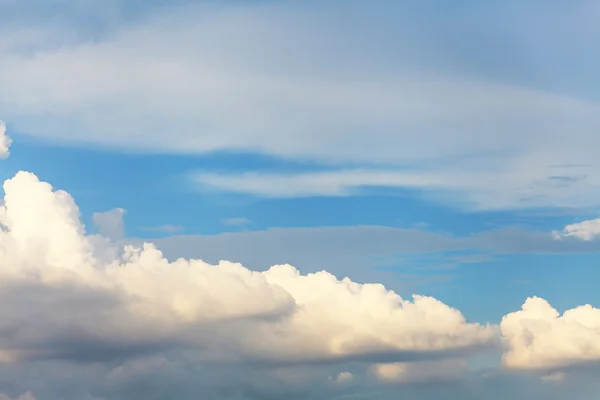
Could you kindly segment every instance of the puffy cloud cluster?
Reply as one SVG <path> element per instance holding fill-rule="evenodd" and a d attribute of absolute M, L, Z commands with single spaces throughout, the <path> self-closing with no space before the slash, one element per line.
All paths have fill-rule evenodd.
<path fill-rule="evenodd" d="M 290 265 L 275 266 L 263 272 L 252 271 L 239 264 L 223 261 L 214 266 L 195 259 L 169 262 L 153 244 L 145 244 L 141 249 L 129 245 L 115 258 L 107 260 L 111 243 L 86 234 L 75 202 L 68 193 L 54 189 L 31 173 L 21 172 L 4 184 L 5 200 L 0 209 L 0 300 L 6 305 L 0 312 L 0 358 L 5 361 L 59 357 L 67 359 L 109 357 L 123 351 L 146 352 L 174 345 L 194 349 L 206 360 L 251 360 L 269 363 L 297 363 L 341 360 L 376 361 L 402 361 L 422 355 L 439 357 L 490 344 L 495 333 L 491 327 L 467 322 L 460 312 L 430 297 L 418 296 L 408 301 L 379 284 L 358 284 L 347 278 L 341 280 L 326 272 L 304 275 Z"/>
<path fill-rule="evenodd" d="M 580 364 L 600 362 L 600 309 L 587 305 L 581 306 L 565 311 L 562 315 L 545 300 L 537 297 L 527 299 L 521 310 L 507 315 L 502 319 L 500 327 L 508 348 L 503 358 L 503 364 L 510 368 L 523 369 L 556 370 L 568 368 Z"/>

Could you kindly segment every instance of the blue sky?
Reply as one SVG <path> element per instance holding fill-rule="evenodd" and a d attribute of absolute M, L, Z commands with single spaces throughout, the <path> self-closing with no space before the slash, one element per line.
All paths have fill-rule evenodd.
<path fill-rule="evenodd" d="M 504 316 L 520 309 L 527 297 L 540 296 L 561 312 L 584 304 L 599 305 L 597 262 L 600 240 L 575 234 L 558 239 L 552 233 L 600 217 L 600 166 L 596 150 L 600 144 L 600 56 L 598 52 L 600 4 L 593 0 L 558 1 L 360 2 L 229 1 L 78 1 L 0 0 L 0 117 L 13 141 L 10 155 L 0 166 L 2 181 L 25 169 L 73 196 L 89 233 L 111 230 L 94 220 L 94 213 L 124 229 L 109 239 L 116 245 L 153 241 L 171 261 L 179 257 L 236 261 L 261 272 L 276 264 L 292 264 L 305 274 L 327 269 L 339 279 L 348 277 L 357 282 L 381 283 L 407 299 L 414 293 L 429 295 L 458 310 L 470 321 L 499 324 Z M 516 385 L 516 399 L 542 395 L 548 388 L 539 380 L 501 375 Z M 552 393 L 585 399 L 585 376 L 578 376 Z M 474 377 L 476 383 L 461 381 L 448 398 L 459 398 L 487 386 Z M 391 398 L 389 391 L 366 386 L 365 398 Z M 428 388 L 408 387 L 405 395 L 429 395 Z M 253 395 L 242 391 L 239 398 L 266 398 L 272 387 Z M 126 393 L 95 388 L 110 398 L 129 398 Z M 292 385 L 283 385 L 278 393 L 306 393 Z M 52 400 L 52 390 L 38 390 Z"/>

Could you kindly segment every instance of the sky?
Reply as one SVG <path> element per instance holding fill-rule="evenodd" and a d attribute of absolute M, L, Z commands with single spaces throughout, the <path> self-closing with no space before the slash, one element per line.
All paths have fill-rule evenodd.
<path fill-rule="evenodd" d="M 599 1 L 429 1 L 153 0 L 0 0 L 0 180 L 3 184 L 0 215 L 0 400 L 323 399 L 590 399 L 600 390 L 596 377 L 600 366 L 600 258 L 600 106 Z"/>

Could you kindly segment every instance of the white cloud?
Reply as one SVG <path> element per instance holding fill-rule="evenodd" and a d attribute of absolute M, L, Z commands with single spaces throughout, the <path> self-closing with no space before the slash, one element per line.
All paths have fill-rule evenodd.
<path fill-rule="evenodd" d="M 500 325 L 502 335 L 508 347 L 503 359 L 503 363 L 506 367 L 520 369 L 559 370 L 583 364 L 600 362 L 600 310 L 589 305 L 580 306 L 566 311 L 561 315 L 546 300 L 536 297 L 527 299 L 521 310 L 504 316 Z"/>
<path fill-rule="evenodd" d="M 123 219 L 126 212 L 123 208 L 117 208 L 106 212 L 94 212 L 92 216 L 92 220 L 100 235 L 113 239 L 119 239 L 123 237 L 125 233 L 125 228 Z"/>
<path fill-rule="evenodd" d="M 600 194 L 600 182 L 588 175 L 592 170 L 587 166 L 554 166 L 534 167 L 529 159 L 513 159 L 509 165 L 492 169 L 447 168 L 443 170 L 427 169 L 352 169 L 290 174 L 249 172 L 237 174 L 218 174 L 207 172 L 198 172 L 191 175 L 192 181 L 203 186 L 225 191 L 277 198 L 321 196 L 349 196 L 373 187 L 418 189 L 436 199 L 453 202 L 464 208 L 483 210 L 547 207 L 583 207 L 595 204 L 593 199 L 586 197 L 591 192 Z M 580 198 L 571 198 L 576 193 L 580 193 Z"/>
<path fill-rule="evenodd" d="M 578 238 L 582 240 L 588 241 L 593 240 L 596 236 L 600 235 L 600 219 L 595 219 L 591 220 L 588 220 L 577 223 L 572 224 L 565 226 L 562 232 L 554 232 L 555 239 L 559 239 L 565 237 L 573 237 Z"/>
<path fill-rule="evenodd" d="M 1 300 L 5 305 L 0 312 L 0 333 L 18 329 L 28 333 L 16 338 L 0 337 L 0 349 L 6 361 L 44 357 L 92 357 L 96 348 L 105 349 L 101 353 L 104 357 L 123 346 L 134 351 L 136 347 L 175 342 L 201 353 L 209 359 L 230 360 L 255 360 L 267 363 L 308 363 L 320 360 L 377 360 L 384 353 L 399 361 L 414 353 L 442 357 L 446 351 L 463 351 L 490 344 L 495 333 L 492 328 L 466 322 L 460 312 L 430 297 L 415 296 L 411 302 L 377 284 L 357 284 L 346 278 L 341 280 L 326 272 L 304 275 L 290 265 L 274 266 L 263 272 L 251 271 L 238 264 L 223 261 L 215 266 L 196 260 L 180 259 L 169 263 L 153 245 L 145 244 L 142 249 L 127 245 L 121 258 L 107 262 L 96 258 L 95 242 L 85 235 L 77 206 L 67 193 L 54 190 L 31 173 L 21 172 L 4 184 L 5 201 L 0 210 L 0 268 Z M 49 310 L 58 308 L 66 319 L 50 317 Z M 24 326 L 24 317 L 35 314 L 49 317 L 32 319 Z M 76 355 L 78 343 L 88 343 Z"/>
<path fill-rule="evenodd" d="M 320 175 L 307 176 L 298 188 L 276 186 L 287 177 L 261 176 L 267 182 L 253 181 L 252 193 L 287 195 L 342 194 L 361 184 L 455 190 L 478 208 L 598 205 L 600 164 L 593 149 L 599 146 L 600 105 L 584 96 L 554 94 L 551 90 L 533 89 L 469 76 L 477 60 L 459 60 L 468 65 L 451 75 L 445 67 L 457 61 L 449 54 L 444 32 L 465 23 L 464 16 L 444 22 L 450 26 L 412 21 L 409 13 L 398 12 L 403 21 L 380 20 L 399 28 L 389 29 L 390 37 L 380 37 L 376 29 L 357 29 L 366 23 L 363 13 L 349 14 L 343 20 L 325 6 L 308 9 L 289 3 L 285 5 L 194 7 L 174 10 L 108 31 L 94 38 L 60 39 L 60 32 L 41 32 L 39 41 L 23 40 L 17 31 L 2 32 L 5 52 L 0 60 L 0 109 L 22 133 L 72 144 L 99 145 L 141 151 L 200 153 L 222 150 L 249 150 L 286 158 L 312 159 L 324 164 L 348 162 L 408 167 L 411 173 L 399 174 L 390 168 L 357 177 L 357 171 L 332 173 L 326 183 Z M 506 40 L 526 34 L 518 24 L 502 24 L 513 33 L 500 33 L 477 20 L 478 28 Z M 528 35 L 518 42 L 535 50 L 518 53 L 543 58 L 547 56 Z M 216 176 L 218 187 L 228 186 L 229 177 Z M 530 63 L 544 70 L 548 67 L 535 58 Z M 559 48 L 564 52 L 573 48 L 565 43 Z M 47 38 L 57 36 L 50 44 Z"/>
<path fill-rule="evenodd" d="M 12 143 L 12 142 L 11 138 L 7 136 L 6 130 L 6 126 L 4 122 L 0 120 L 0 159 L 7 158 L 10 154 L 10 153 L 9 149 Z"/>

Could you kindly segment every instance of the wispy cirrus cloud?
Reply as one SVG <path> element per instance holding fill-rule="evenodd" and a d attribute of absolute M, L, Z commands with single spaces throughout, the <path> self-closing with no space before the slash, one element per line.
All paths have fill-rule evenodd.
<path fill-rule="evenodd" d="M 597 200 L 590 195 L 597 192 L 600 196 L 600 182 L 592 174 L 593 168 L 589 166 L 562 166 L 550 165 L 541 168 L 527 157 L 511 160 L 514 165 L 482 170 L 453 165 L 443 169 L 431 168 L 422 169 L 408 168 L 373 168 L 349 169 L 294 173 L 267 173 L 249 172 L 234 174 L 199 172 L 191 174 L 191 179 L 195 184 L 227 192 L 247 194 L 260 197 L 279 198 L 326 196 L 348 196 L 360 194 L 368 194 L 369 190 L 381 188 L 394 189 L 416 189 L 429 198 L 445 201 L 464 209 L 483 211 L 488 210 L 577 207 L 581 208 L 595 206 Z"/>
<path fill-rule="evenodd" d="M 575 79 L 586 75 L 573 64 L 556 66 L 557 54 L 567 63 L 574 49 L 593 49 L 598 31 L 592 17 L 599 11 L 591 2 L 581 1 L 567 7 L 523 8 L 512 14 L 514 4 L 499 8 L 490 4 L 476 10 L 458 9 L 442 20 L 420 8 L 374 2 L 353 11 L 339 3 L 326 4 L 264 3 L 253 5 L 184 5 L 111 24 L 95 35 L 76 27 L 69 36 L 54 27 L 35 35 L 12 29 L 2 33 L 3 56 L 0 62 L 0 110 L 22 134 L 72 145 L 97 145 L 128 151 L 199 153 L 218 151 L 250 151 L 288 159 L 305 159 L 339 168 L 324 180 L 322 174 L 287 177 L 274 173 L 254 177 L 245 187 L 231 177 L 211 174 L 202 177 L 229 191 L 234 184 L 252 194 L 293 196 L 350 194 L 364 186 L 415 187 L 434 194 L 436 198 L 478 209 L 537 207 L 597 206 L 599 165 L 594 150 L 598 145 L 600 105 Z M 523 58 L 512 75 L 497 70 L 497 57 L 509 60 Z M 579 26 L 559 33 L 550 27 L 567 20 L 563 26 Z M 573 83 L 569 91 L 552 85 L 562 79 Z M 348 163 L 368 166 L 370 173 L 348 168 Z M 538 46 L 540 35 L 553 44 L 552 48 Z M 525 22 L 527 14 L 541 21 L 534 27 Z M 549 77 L 542 83 L 525 79 L 532 75 Z M 460 43 L 471 45 L 477 52 L 461 51 Z M 290 179 L 289 189 L 278 187 L 279 182 Z M 590 57 L 585 65 L 598 65 L 600 61 Z"/>

